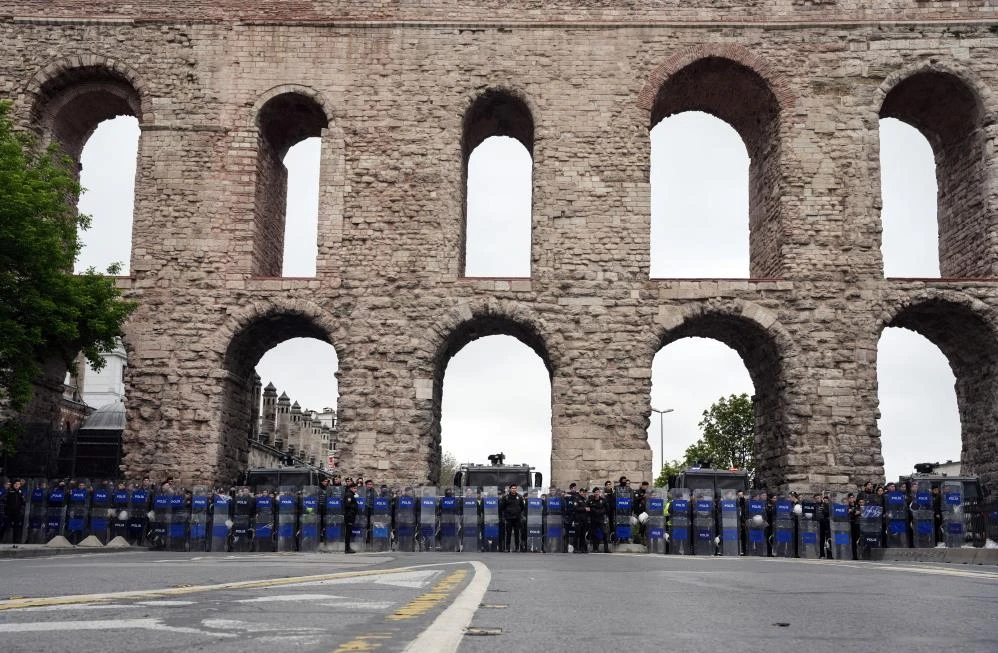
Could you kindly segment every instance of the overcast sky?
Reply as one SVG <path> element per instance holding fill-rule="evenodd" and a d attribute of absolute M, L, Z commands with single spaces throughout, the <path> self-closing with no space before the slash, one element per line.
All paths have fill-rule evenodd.
<path fill-rule="evenodd" d="M 690 113 L 667 118 L 652 131 L 652 277 L 748 277 L 747 181 L 748 161 L 744 145 L 730 126 L 704 114 Z M 442 420 L 443 448 L 462 461 L 486 463 L 486 456 L 502 449 L 510 462 L 529 462 L 550 479 L 551 430 L 550 385 L 543 363 L 529 348 L 508 336 L 492 336 L 469 344 L 450 361 L 445 376 Z M 880 340 L 878 371 L 883 451 L 888 479 L 909 471 L 916 462 L 955 460 L 960 456 L 960 431 L 952 372 L 939 350 L 921 336 L 901 329 L 888 329 Z M 523 146 L 510 138 L 491 138 L 474 151 L 469 167 L 469 276 L 528 276 L 529 270 L 530 158 Z M 934 164 L 928 143 L 913 129 L 892 119 L 881 122 L 884 252 L 886 276 L 938 276 Z M 698 437 L 702 412 L 721 396 L 754 392 L 747 371 L 735 352 L 717 341 L 689 337 L 660 350 L 652 366 L 652 407 L 673 410 L 662 418 L 665 459 L 678 459 Z M 122 260 L 127 271 L 138 128 L 134 118 L 121 118 L 102 124 L 84 150 L 81 210 L 93 215 L 93 228 L 85 234 L 78 270 Z M 296 339 L 272 349 L 256 367 L 261 376 L 307 408 L 334 407 L 338 393 L 334 376 L 336 356 L 331 347 L 317 341 Z M 315 271 L 318 141 L 312 138 L 289 151 L 289 212 L 285 276 L 313 276 Z M 648 432 L 656 470 L 661 463 L 659 417 L 653 414 Z"/>

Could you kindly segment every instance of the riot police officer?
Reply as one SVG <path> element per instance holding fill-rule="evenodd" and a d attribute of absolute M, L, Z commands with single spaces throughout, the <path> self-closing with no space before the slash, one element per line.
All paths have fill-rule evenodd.
<path fill-rule="evenodd" d="M 520 525 L 525 509 L 525 503 L 523 497 L 518 494 L 518 488 L 517 484 L 511 484 L 508 491 L 500 501 L 499 510 L 502 519 L 505 526 L 504 541 L 506 551 L 510 551 L 511 537 L 515 536 L 516 551 L 522 551 L 521 529 Z"/>
<path fill-rule="evenodd" d="M 566 514 L 569 518 L 574 532 L 572 540 L 574 553 L 588 553 L 586 543 L 586 533 L 588 529 L 589 515 L 589 509 L 584 491 L 580 491 L 575 483 L 570 483 L 569 494 L 566 504 Z"/>
<path fill-rule="evenodd" d="M 358 515 L 358 508 L 356 496 L 356 492 L 357 486 L 355 482 L 349 481 L 343 499 L 344 532 L 345 542 L 344 553 L 351 554 L 356 552 L 351 547 L 352 531 Z"/>
<path fill-rule="evenodd" d="M 590 531 L 594 551 L 598 550 L 599 542 L 602 542 L 603 550 L 604 553 L 609 553 L 608 542 L 608 536 L 606 526 L 606 519 L 608 510 L 607 501 L 603 496 L 601 490 L 598 486 L 593 488 L 592 494 L 588 501 L 590 524 Z"/>

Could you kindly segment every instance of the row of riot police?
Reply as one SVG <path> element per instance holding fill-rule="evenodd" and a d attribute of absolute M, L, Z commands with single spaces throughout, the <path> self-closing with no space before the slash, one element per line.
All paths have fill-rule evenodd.
<path fill-rule="evenodd" d="M 794 497 L 754 491 L 747 497 L 731 489 L 716 497 L 711 490 L 650 488 L 641 499 L 641 513 L 634 515 L 634 494 L 618 486 L 608 499 L 596 488 L 591 495 L 579 488 L 520 496 L 517 489 L 483 488 L 458 494 L 451 488 L 421 487 L 353 493 L 341 486 L 266 489 L 255 492 L 246 487 L 218 491 L 199 486 L 182 492 L 165 487 L 28 482 L 22 490 L 26 498 L 23 541 L 42 544 L 61 534 L 75 545 L 91 535 L 104 545 L 117 536 L 131 544 L 178 551 L 344 551 L 348 533 L 354 549 L 364 551 L 505 551 L 550 552 L 609 550 L 609 542 L 626 543 L 640 539 L 650 553 L 688 555 L 868 558 L 873 547 L 935 547 L 937 528 L 929 489 L 912 496 L 885 494 L 884 505 L 857 505 L 844 493 L 829 493 L 829 502 L 819 508 Z M 947 546 L 963 546 L 966 524 L 960 483 L 943 485 L 941 536 Z"/>

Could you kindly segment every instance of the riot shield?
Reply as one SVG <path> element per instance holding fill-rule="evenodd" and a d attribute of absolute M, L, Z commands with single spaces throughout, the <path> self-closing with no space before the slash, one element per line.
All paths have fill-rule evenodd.
<path fill-rule="evenodd" d="M 209 489 L 204 486 L 195 486 L 192 491 L 190 510 L 189 545 L 189 552 L 206 552 L 208 543 L 208 513 L 210 500 Z"/>
<path fill-rule="evenodd" d="M 715 554 L 716 548 L 715 538 L 716 534 L 716 521 L 714 511 L 714 490 L 710 488 L 693 490 L 693 528 L 694 534 L 693 549 L 694 555 L 711 556 Z"/>
<path fill-rule="evenodd" d="M 44 542 L 48 542 L 54 537 L 58 535 L 62 535 L 65 527 L 66 503 L 68 499 L 66 490 L 64 485 L 60 484 L 51 488 L 46 498 L 46 514 L 44 528 Z"/>
<path fill-rule="evenodd" d="M 561 553 L 566 551 L 565 531 L 563 517 L 564 498 L 560 490 L 551 487 L 545 502 L 545 520 L 544 551 L 548 553 Z"/>
<path fill-rule="evenodd" d="M 221 492 L 214 494 L 211 533 L 211 540 L 210 551 L 215 552 L 228 552 L 229 540 L 229 532 L 233 523 L 232 516 L 232 496 Z"/>
<path fill-rule="evenodd" d="M 170 502 L 170 519 L 168 525 L 167 546 L 169 550 L 176 551 L 186 551 L 188 544 L 187 539 L 188 535 L 189 507 L 188 501 L 189 497 L 179 491 L 172 495 Z"/>
<path fill-rule="evenodd" d="M 114 511 L 111 504 L 112 498 L 112 492 L 109 485 L 103 484 L 93 490 L 91 499 L 90 520 L 88 531 L 88 535 L 92 535 L 105 545 L 110 539 L 111 526 L 114 518 Z"/>
<path fill-rule="evenodd" d="M 783 557 L 788 558 L 794 556 L 794 505 L 792 501 L 786 498 L 780 497 L 775 500 L 773 511 L 773 530 L 772 553 L 773 557 Z"/>
<path fill-rule="evenodd" d="M 720 534 L 721 540 L 720 551 L 723 556 L 738 556 L 742 553 L 741 548 L 741 535 L 740 530 L 742 521 L 737 493 L 735 489 L 726 489 L 721 491 L 720 510 Z"/>
<path fill-rule="evenodd" d="M 428 486 L 421 488 L 419 508 L 419 528 L 418 533 L 420 551 L 432 551 L 436 549 L 437 525 L 437 494 L 436 487 Z"/>
<path fill-rule="evenodd" d="M 798 557 L 806 559 L 817 559 L 821 556 L 820 525 L 817 515 L 818 504 L 809 499 L 801 503 L 801 512 L 798 516 Z"/>
<path fill-rule="evenodd" d="M 615 517 L 615 533 L 616 541 L 621 544 L 629 543 L 633 536 L 632 529 L 634 524 L 633 505 L 633 497 L 630 488 L 625 486 L 617 486 L 615 493 L 614 509 Z"/>
<path fill-rule="evenodd" d="M 539 490 L 534 490 L 528 494 L 526 501 L 526 525 L 527 533 L 525 542 L 526 550 L 532 552 L 542 552 L 544 547 L 544 502 L 540 495 Z"/>
<path fill-rule="evenodd" d="M 293 486 L 283 486 L 279 489 L 276 502 L 277 506 L 277 545 L 276 550 L 280 552 L 294 552 L 297 536 L 297 515 L 298 501 L 297 488 Z"/>
<path fill-rule="evenodd" d="M 759 490 L 753 492 L 746 504 L 745 529 L 745 554 L 750 556 L 763 557 L 768 556 L 768 548 L 766 532 L 769 525 L 767 517 L 767 506 L 768 496 L 766 491 Z"/>
<path fill-rule="evenodd" d="M 376 552 L 385 552 L 391 550 L 391 496 L 389 490 L 384 489 L 373 499 L 371 510 L 371 549 Z"/>
<path fill-rule="evenodd" d="M 835 560 L 852 560 L 851 525 L 848 501 L 848 495 L 844 493 L 830 493 L 831 504 L 830 509 L 830 526 L 832 546 L 832 554 Z"/>
<path fill-rule="evenodd" d="M 345 489 L 341 486 L 330 486 L 326 491 L 324 521 L 324 550 L 331 552 L 343 552 L 345 547 L 344 530 L 343 495 Z"/>
<path fill-rule="evenodd" d="M 90 492 L 84 487 L 74 487 L 68 491 L 68 497 L 66 509 L 66 539 L 73 545 L 79 544 L 86 536 L 87 518 L 89 512 Z"/>
<path fill-rule="evenodd" d="M 128 525 L 131 495 L 130 490 L 126 488 L 124 484 L 120 484 L 112 493 L 112 506 L 113 514 L 111 526 L 111 536 L 128 539 Z"/>
<path fill-rule="evenodd" d="M 261 488 L 254 499 L 253 519 L 252 523 L 253 535 L 253 550 L 257 552 L 271 552 L 275 550 L 275 533 L 274 524 L 275 498 L 272 488 Z"/>
<path fill-rule="evenodd" d="M 692 533 L 691 504 L 691 491 L 687 488 L 674 488 L 669 491 L 670 498 L 669 511 L 669 553 L 676 555 L 688 555 L 692 553 L 691 538 Z"/>
<path fill-rule="evenodd" d="M 861 506 L 859 517 L 860 537 L 857 548 L 858 559 L 871 559 L 871 549 L 881 548 L 882 544 L 881 538 L 883 522 L 883 509 L 879 504 Z"/>
<path fill-rule="evenodd" d="M 947 548 L 958 548 L 963 546 L 966 540 L 966 525 L 963 501 L 963 490 L 961 481 L 945 481 L 941 484 L 943 541 Z"/>
<path fill-rule="evenodd" d="M 461 507 L 461 548 L 463 552 L 478 552 L 480 548 L 480 510 L 481 506 L 473 488 L 466 488 Z"/>
<path fill-rule="evenodd" d="M 886 530 L 886 547 L 891 548 L 908 548 L 908 508 L 904 492 L 894 491 L 884 493 L 884 499 Z"/>
<path fill-rule="evenodd" d="M 127 520 L 128 540 L 132 546 L 141 545 L 146 542 L 151 496 L 151 490 L 141 487 L 133 487 L 130 496 L 130 500 Z"/>
<path fill-rule="evenodd" d="M 416 527 L 417 523 L 416 516 L 417 501 L 412 487 L 406 486 L 395 500 L 395 526 L 397 546 L 397 550 L 403 552 L 415 552 L 417 530 Z"/>
<path fill-rule="evenodd" d="M 912 508 L 912 524 L 913 546 L 917 548 L 933 548 L 936 544 L 936 538 L 933 505 L 933 497 L 930 484 L 926 483 L 913 488 L 914 494 L 914 500 Z"/>
<path fill-rule="evenodd" d="M 301 508 L 299 542 L 299 551 L 306 552 L 313 552 L 318 549 L 320 532 L 319 513 L 320 492 L 317 486 L 307 486 L 302 488 L 301 495 Z"/>
<path fill-rule="evenodd" d="M 169 524 L 173 494 L 172 490 L 161 490 L 153 496 L 152 511 L 148 531 L 147 543 L 150 549 L 159 550 L 165 550 L 168 544 Z"/>
<path fill-rule="evenodd" d="M 370 545 L 368 537 L 369 514 L 368 507 L 368 496 L 365 488 L 358 488 L 355 498 L 357 510 L 356 517 L 351 530 L 351 550 L 361 552 L 370 551 Z"/>
<path fill-rule="evenodd" d="M 657 488 L 651 488 L 646 495 L 646 510 L 647 518 L 645 522 L 647 545 L 647 552 L 652 553 L 663 554 L 667 553 L 667 539 L 665 525 L 665 505 L 664 490 Z"/>
<path fill-rule="evenodd" d="M 255 534 L 253 527 L 253 514 L 256 502 L 250 488 L 244 486 L 236 488 L 235 494 L 232 498 L 232 512 L 231 546 L 233 552 L 250 552 L 253 548 L 253 538 Z"/>
<path fill-rule="evenodd" d="M 452 488 L 445 488 L 439 502 L 440 520 L 440 547 L 442 551 L 457 552 L 459 548 L 459 529 L 460 525 L 459 502 Z"/>
<path fill-rule="evenodd" d="M 34 481 L 29 494 L 26 519 L 28 531 L 27 544 L 45 544 L 45 528 L 47 513 L 46 501 L 48 494 L 48 487 L 45 481 Z"/>
<path fill-rule="evenodd" d="M 499 508 L 499 494 L 496 487 L 485 487 L 483 493 L 482 505 L 483 515 L 482 540 L 482 550 L 490 552 L 499 551 L 502 547 Z"/>

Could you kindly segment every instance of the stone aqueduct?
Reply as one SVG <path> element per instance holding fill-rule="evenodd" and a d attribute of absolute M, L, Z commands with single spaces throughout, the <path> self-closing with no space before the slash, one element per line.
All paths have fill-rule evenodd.
<path fill-rule="evenodd" d="M 899 325 L 921 333 L 943 350 L 955 374 L 966 467 L 998 482 L 998 95 L 998 11 L 990 0 L 877 0 L 758 0 L 734 6 L 714 0 L 476 1 L 433 0 L 345 2 L 339 0 L 89 3 L 60 0 L 2 0 L 2 95 L 13 100 L 18 120 L 76 155 L 101 119 L 131 114 L 141 122 L 130 277 L 120 283 L 141 306 L 126 330 L 129 355 L 125 472 L 197 480 L 231 479 L 246 459 L 252 370 L 264 352 L 289 337 L 314 337 L 334 344 L 339 358 L 341 439 L 347 468 L 376 468 L 381 479 L 425 479 L 438 461 L 443 370 L 450 357 L 470 340 L 490 334 L 511 334 L 539 353 L 552 380 L 553 481 L 603 477 L 616 470 L 647 479 L 652 461 L 647 443 L 652 359 L 661 346 L 690 335 L 717 339 L 739 352 L 755 384 L 762 476 L 771 486 L 836 488 L 884 475 L 877 421 L 876 347 L 883 328 Z M 688 109 L 709 112 L 735 127 L 750 152 L 750 279 L 649 280 L 649 128 L 662 118 Z M 482 279 L 463 276 L 464 184 L 468 153 L 491 135 L 509 135 L 523 142 L 534 160 L 530 279 Z M 884 279 L 881 253 L 878 119 L 894 116 L 922 130 L 934 148 L 939 186 L 940 279 Z M 280 158 L 293 143 L 322 135 L 318 270 L 314 278 L 280 278 L 285 174 Z"/>

